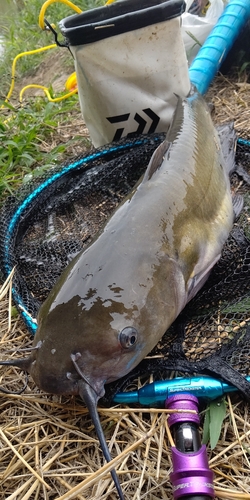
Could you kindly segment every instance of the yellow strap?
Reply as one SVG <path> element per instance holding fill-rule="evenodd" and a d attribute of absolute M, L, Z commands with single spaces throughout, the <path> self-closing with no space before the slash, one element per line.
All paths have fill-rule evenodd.
<path fill-rule="evenodd" d="M 6 103 L 10 98 L 12 94 L 14 88 L 15 82 L 15 76 L 16 64 L 18 60 L 19 59 L 24 56 L 29 55 L 35 54 L 41 52 L 52 49 L 57 47 L 56 43 L 48 46 L 37 49 L 32 50 L 30 51 L 19 53 L 14 59 L 12 64 L 11 79 L 11 85 L 9 91 L 5 100 Z"/>
<path fill-rule="evenodd" d="M 8 102 L 12 94 L 14 88 L 15 82 L 15 76 L 16 64 L 19 59 L 24 56 L 35 54 L 57 47 L 56 43 L 48 46 L 33 50 L 20 53 L 14 59 L 12 65 L 11 83 L 9 91 L 5 100 L 5 102 Z M 69 0 L 47 0 L 43 5 L 40 11 L 39 18 L 39 27 L 44 30 L 46 27 L 44 21 L 44 16 L 47 9 L 52 3 L 60 2 L 66 5 L 77 13 L 79 14 L 83 11 Z M 57 98 L 52 98 L 49 92 L 49 89 L 41 85 L 31 84 L 26 86 L 21 90 L 20 95 L 20 101 L 22 101 L 23 93 L 29 88 L 39 88 L 43 90 L 47 96 L 49 101 L 54 102 L 58 102 L 69 97 L 77 92 L 77 88 L 73 89 L 72 91 L 65 95 Z M 73 84 L 76 85 L 76 78 L 75 73 L 69 77 L 66 83 L 66 89 L 72 88 Z M 107 0 L 106 5 L 112 4 L 115 0 Z M 3 108 L 4 104 L 0 107 Z"/>
<path fill-rule="evenodd" d="M 31 88 L 35 88 L 43 90 L 47 97 L 50 102 L 59 102 L 77 93 L 77 89 L 75 89 L 67 94 L 59 97 L 53 98 L 52 98 L 48 88 L 42 85 L 36 84 L 30 84 L 24 87 L 23 87 L 19 95 L 20 97 L 20 101 L 21 103 L 23 99 L 23 95 L 26 90 Z"/>
<path fill-rule="evenodd" d="M 44 21 L 44 16 L 47 9 L 52 3 L 60 2 L 66 5 L 72 9 L 77 13 L 79 14 L 82 13 L 82 10 L 71 2 L 70 0 L 47 0 L 43 5 L 40 12 L 39 17 L 39 27 L 44 30 L 46 29 L 46 27 Z"/>

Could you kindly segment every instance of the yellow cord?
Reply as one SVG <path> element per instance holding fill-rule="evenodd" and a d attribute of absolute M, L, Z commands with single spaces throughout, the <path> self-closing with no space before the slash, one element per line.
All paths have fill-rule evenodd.
<path fill-rule="evenodd" d="M 52 98 L 48 88 L 42 85 L 36 84 L 30 84 L 24 87 L 23 87 L 19 95 L 20 101 L 21 103 L 22 101 L 24 92 L 28 89 L 33 88 L 39 89 L 43 90 L 47 97 L 50 102 L 59 102 L 77 93 L 77 89 L 75 89 L 67 94 L 59 97 L 53 98 Z"/>
<path fill-rule="evenodd" d="M 17 60 L 24 56 L 35 54 L 57 47 L 56 43 L 48 46 L 33 50 L 20 53 L 14 59 L 12 65 L 11 81 L 11 85 L 5 101 L 8 102 L 11 96 L 14 89 L 15 83 L 15 75 Z M 79 14 L 83 11 L 69 0 L 47 0 L 43 5 L 40 11 L 39 18 L 39 27 L 45 31 L 46 27 L 44 21 L 44 16 L 47 9 L 52 3 L 60 2 L 66 5 L 77 13 Z M 77 92 L 77 88 L 73 88 L 74 89 L 62 97 L 52 98 L 49 92 L 49 89 L 41 85 L 31 84 L 26 86 L 21 90 L 20 95 L 20 101 L 22 101 L 23 95 L 26 90 L 30 88 L 39 88 L 43 90 L 48 98 L 49 102 L 58 102 L 69 97 Z M 67 90 L 69 90 L 73 87 L 77 86 L 76 77 L 76 73 L 74 73 L 67 79 L 66 86 Z M 112 4 L 115 0 L 107 0 L 106 5 Z M 4 104 L 0 107 L 3 108 Z"/>
<path fill-rule="evenodd" d="M 75 72 L 71 74 L 66 81 L 65 86 L 66 90 L 76 89 L 75 88 L 77 87 L 77 83 L 76 72 Z"/>
<path fill-rule="evenodd" d="M 47 9 L 52 3 L 60 2 L 66 5 L 72 9 L 77 13 L 79 14 L 82 13 L 82 10 L 71 2 L 70 0 L 47 0 L 43 5 L 40 12 L 39 17 L 39 27 L 43 30 L 47 29 L 46 28 L 44 21 L 44 16 Z"/>
<path fill-rule="evenodd" d="M 49 50 L 53 48 L 55 48 L 58 46 L 55 44 L 53 44 L 48 46 L 37 49 L 31 50 L 32 51 L 23 52 L 17 55 L 14 59 L 12 65 L 11 80 L 11 85 L 9 91 L 5 100 L 5 102 L 8 102 L 12 94 L 14 88 L 15 82 L 15 76 L 16 64 L 18 60 L 19 59 L 24 56 L 29 55 L 35 54 L 44 51 Z"/>

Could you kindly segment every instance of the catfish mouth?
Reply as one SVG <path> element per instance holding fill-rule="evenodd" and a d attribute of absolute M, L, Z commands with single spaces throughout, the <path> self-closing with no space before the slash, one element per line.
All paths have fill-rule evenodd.
<path fill-rule="evenodd" d="M 97 399 L 97 401 L 102 397 L 104 396 L 105 392 L 104 385 L 104 381 L 96 382 L 95 387 L 93 385 L 86 375 L 84 374 L 79 365 L 77 362 L 81 357 L 81 355 L 78 351 L 78 353 L 70 355 L 72 361 L 76 371 L 80 377 L 82 381 L 84 381 L 91 389 L 96 395 Z"/>

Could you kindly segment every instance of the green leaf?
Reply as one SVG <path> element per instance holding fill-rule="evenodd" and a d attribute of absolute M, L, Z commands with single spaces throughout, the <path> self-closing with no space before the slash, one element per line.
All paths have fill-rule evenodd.
<path fill-rule="evenodd" d="M 209 431 L 210 429 L 210 441 L 211 449 L 215 448 L 218 442 L 221 433 L 222 425 L 226 415 L 226 407 L 225 398 L 223 397 L 222 399 L 211 401 L 209 406 L 210 420 Z"/>
<path fill-rule="evenodd" d="M 250 62 L 244 62 L 241 67 L 239 73 L 240 74 L 244 72 L 246 68 L 250 65 Z"/>
<path fill-rule="evenodd" d="M 203 431 L 202 444 L 206 444 L 207 445 L 209 441 L 210 437 L 210 408 L 208 405 L 208 408 L 206 410 L 204 420 Z"/>
<path fill-rule="evenodd" d="M 16 307 L 14 306 L 12 306 L 11 311 L 11 316 L 12 318 L 16 318 L 18 315 L 18 311 Z"/>
<path fill-rule="evenodd" d="M 245 297 L 244 299 L 237 302 L 224 308 L 222 308 L 223 313 L 229 313 L 234 314 L 244 313 L 249 310 L 250 306 L 250 297 Z"/>
<path fill-rule="evenodd" d="M 0 105 L 5 107 L 13 111 L 15 111 L 14 105 L 13 107 L 9 102 L 5 101 L 2 101 L 1 99 L 0 104 Z"/>
<path fill-rule="evenodd" d="M 198 45 L 201 47 L 202 45 L 198 39 L 189 31 L 186 31 L 186 34 L 192 38 L 195 43 L 193 47 L 192 48 L 197 44 Z"/>

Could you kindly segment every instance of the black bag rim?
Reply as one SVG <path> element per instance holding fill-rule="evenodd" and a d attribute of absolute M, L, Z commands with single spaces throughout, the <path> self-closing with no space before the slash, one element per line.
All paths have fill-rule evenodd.
<path fill-rule="evenodd" d="M 107 38 L 155 24 L 161 23 L 180 16 L 185 11 L 185 4 L 184 0 L 139 0 L 125 0 L 106 6 L 98 8 L 62 19 L 59 23 L 59 27 L 68 45 L 74 46 L 83 45 L 99 41 Z"/>

